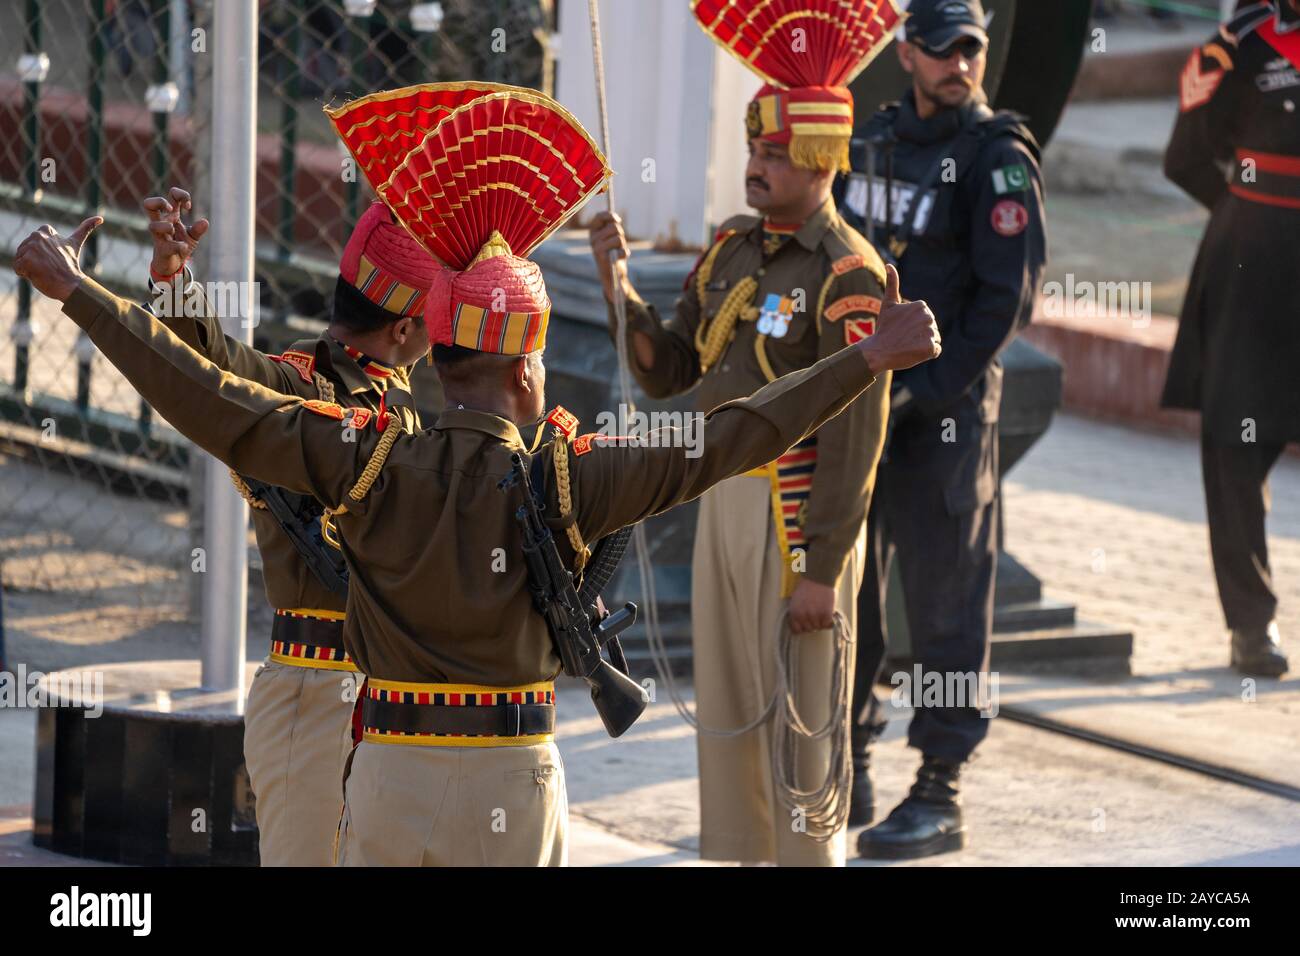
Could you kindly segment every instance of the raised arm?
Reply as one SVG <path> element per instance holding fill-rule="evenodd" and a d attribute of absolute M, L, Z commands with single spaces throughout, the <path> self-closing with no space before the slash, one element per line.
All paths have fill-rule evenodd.
<path fill-rule="evenodd" d="M 566 453 L 574 508 L 582 537 L 588 541 L 695 498 L 721 481 L 770 462 L 837 415 L 875 382 L 893 369 L 909 367 L 939 354 L 939 340 L 932 313 L 920 302 L 883 308 L 878 334 L 827 356 L 809 368 L 778 378 L 748 398 L 727 402 L 710 412 L 694 435 L 675 428 L 660 429 L 633 445 L 586 435 L 573 442 Z"/>
<path fill-rule="evenodd" d="M 631 283 L 627 273 L 628 248 L 620 220 L 607 212 L 594 217 L 590 227 L 591 244 L 606 300 L 611 340 L 617 336 L 613 299 L 615 284 L 620 285 L 626 305 L 628 354 L 631 371 L 646 394 L 653 399 L 664 399 L 683 392 L 694 386 L 702 376 L 694 342 L 694 334 L 699 322 L 700 305 L 694 284 L 688 280 L 674 317 L 666 323 L 661 320 L 656 308 L 642 299 Z M 614 263 L 609 257 L 616 251 L 619 257 Z"/>
<path fill-rule="evenodd" d="M 316 392 L 295 371 L 242 341 L 225 333 L 220 320 L 221 312 L 239 313 L 241 304 L 239 290 L 220 289 L 215 308 L 200 283 L 194 281 L 188 263 L 208 229 L 208 220 L 200 219 L 187 226 L 182 217 L 193 208 L 189 193 L 178 187 L 171 187 L 168 196 L 150 197 L 141 204 L 149 219 L 149 229 L 154 245 L 150 269 L 151 306 L 155 317 L 190 347 L 224 370 L 279 392 L 313 397 Z M 246 310 L 252 305 L 250 295 L 244 297 L 242 304 Z"/>
<path fill-rule="evenodd" d="M 341 503 L 379 441 L 376 428 L 348 427 L 356 421 L 340 407 L 288 397 L 227 373 L 193 350 L 146 311 L 115 296 L 81 273 L 77 259 L 85 238 L 103 219 L 86 219 L 70 238 L 63 238 L 46 225 L 23 241 L 15 254 L 14 270 L 42 293 L 64 303 L 63 311 L 84 329 L 101 352 L 166 420 L 203 449 L 238 471 L 300 493 L 309 494 L 331 508 Z M 364 501 L 352 510 L 364 511 Z"/>

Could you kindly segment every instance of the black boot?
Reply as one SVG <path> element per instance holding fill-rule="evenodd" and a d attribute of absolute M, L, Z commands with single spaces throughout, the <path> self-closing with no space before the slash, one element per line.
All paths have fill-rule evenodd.
<path fill-rule="evenodd" d="M 964 847 L 966 835 L 958 797 L 960 764 L 926 755 L 908 797 L 897 806 L 883 822 L 859 834 L 858 847 L 860 856 L 870 859 L 913 859 L 958 850 Z"/>
<path fill-rule="evenodd" d="M 852 779 L 850 793 L 850 808 L 848 820 L 848 827 L 866 826 L 873 821 L 875 808 L 873 786 L 870 774 L 870 752 L 862 754 L 854 754 L 852 760 Z"/>
<path fill-rule="evenodd" d="M 1262 628 L 1233 629 L 1231 639 L 1231 666 L 1244 675 L 1262 677 L 1280 677 L 1288 671 L 1289 663 L 1281 648 L 1278 624 L 1274 621 Z"/>

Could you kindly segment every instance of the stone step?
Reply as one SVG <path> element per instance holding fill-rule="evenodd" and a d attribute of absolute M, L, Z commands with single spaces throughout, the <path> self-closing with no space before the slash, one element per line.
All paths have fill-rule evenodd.
<path fill-rule="evenodd" d="M 994 610 L 993 627 L 995 634 L 1012 633 L 1040 630 L 1067 628 L 1075 623 L 1076 609 L 1074 605 L 1048 600 L 997 605 Z"/>
<path fill-rule="evenodd" d="M 1044 672 L 1115 676 L 1130 674 L 1129 662 L 1133 647 L 1133 636 L 1129 631 L 1084 621 L 1079 621 L 1067 626 L 995 633 L 991 642 L 990 665 L 991 669 L 1026 670 Z"/>

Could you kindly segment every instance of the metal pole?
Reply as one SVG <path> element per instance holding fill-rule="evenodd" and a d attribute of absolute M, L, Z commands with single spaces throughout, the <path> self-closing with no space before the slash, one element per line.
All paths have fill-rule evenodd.
<path fill-rule="evenodd" d="M 39 200 L 40 130 L 39 96 L 41 84 L 48 72 L 49 58 L 41 49 L 41 12 L 38 0 L 27 0 L 25 18 L 24 56 L 20 61 L 20 69 L 24 82 L 24 137 L 27 156 L 24 173 L 24 192 L 28 199 Z M 15 347 L 14 388 L 26 402 L 28 393 L 29 361 L 30 346 L 36 330 L 31 318 L 31 286 L 25 278 L 18 281 L 18 304 L 16 320 L 10 331 Z"/>
<path fill-rule="evenodd" d="M 221 213 L 212 219 L 211 271 L 214 281 L 244 283 L 237 288 L 250 290 L 249 295 L 227 296 L 227 301 L 247 301 L 251 312 L 257 297 L 253 292 L 256 115 L 257 103 L 257 0 L 225 0 L 213 6 L 213 146 L 210 165 L 212 181 L 211 208 Z M 247 506 L 231 485 L 225 465 L 208 458 L 203 479 L 205 574 L 202 587 L 201 682 L 204 688 L 235 692 L 241 709 L 244 695 L 247 583 Z M 249 344 L 252 338 L 251 316 L 220 315 L 225 332 Z"/>
<path fill-rule="evenodd" d="M 106 23 L 105 0 L 92 0 L 87 85 L 88 112 L 86 183 L 84 216 L 99 215 L 101 203 L 103 108 L 103 94 L 105 53 L 104 32 Z M 76 404 L 83 413 L 89 409 L 92 362 L 96 349 L 84 331 L 79 331 L 74 348 L 77 364 Z M 86 274 L 94 276 L 98 271 L 100 233 L 94 232 L 87 239 L 81 254 L 81 265 Z"/>
<path fill-rule="evenodd" d="M 292 54 L 286 54 L 281 61 L 283 70 L 280 166 L 280 190 L 281 196 L 277 243 L 277 252 L 281 261 L 288 261 L 293 253 L 296 210 L 295 183 L 299 85 L 298 80 L 303 67 L 305 50 L 301 25 L 305 15 L 300 0 L 290 0 L 289 6 L 291 21 L 284 44 Z"/>
<path fill-rule="evenodd" d="M 344 33 L 345 57 L 348 63 L 349 97 L 361 96 L 365 90 L 366 64 L 365 58 L 369 53 L 369 45 L 371 38 L 371 21 L 375 7 L 373 0 L 344 0 L 346 28 Z M 345 198 L 344 237 L 348 235 L 357 222 L 360 203 L 360 184 L 358 175 L 345 184 Z"/>
<path fill-rule="evenodd" d="M 179 98 L 179 88 L 170 79 L 170 0 L 154 0 L 152 7 L 155 48 L 152 83 L 146 93 L 147 106 L 153 114 L 154 138 L 151 147 L 151 169 L 156 195 L 165 195 L 169 185 L 169 115 L 176 108 Z M 138 423 L 141 434 L 150 436 L 152 428 L 152 408 L 141 398 L 138 414 Z"/>

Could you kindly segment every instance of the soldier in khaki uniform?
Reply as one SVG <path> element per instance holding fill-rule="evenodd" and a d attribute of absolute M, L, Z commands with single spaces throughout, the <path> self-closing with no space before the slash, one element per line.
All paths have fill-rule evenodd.
<path fill-rule="evenodd" d="M 344 249 L 330 326 L 319 337 L 293 343 L 282 355 L 267 355 L 225 334 L 200 284 L 194 281 L 187 264 L 208 226 L 205 219 L 186 225 L 181 216 L 192 207 L 188 192 L 173 187 L 168 197 L 152 197 L 144 202 L 155 246 L 150 272 L 154 314 L 188 345 L 222 369 L 280 393 L 377 411 L 392 408 L 411 432 L 419 426 L 410 392 L 410 367 L 429 350 L 423 323 L 423 301 L 436 261 L 395 223 L 382 203 L 375 202 L 360 219 Z M 275 611 L 269 656 L 256 672 L 249 691 L 245 716 L 244 756 L 255 798 L 261 863 L 270 866 L 326 866 L 332 863 L 332 846 L 341 808 L 343 765 L 351 749 L 351 716 L 356 696 L 357 669 L 342 644 L 345 598 L 326 587 L 311 571 L 265 505 L 251 498 L 253 527 L 262 559 L 266 597 Z"/>
<path fill-rule="evenodd" d="M 695 543 L 692 589 L 694 670 L 700 732 L 701 852 L 702 858 L 802 865 L 842 865 L 845 859 L 844 828 L 826 820 L 823 832 L 778 801 L 771 722 L 739 735 L 708 733 L 743 727 L 757 718 L 774 694 L 783 612 L 798 643 L 797 704 L 807 726 L 820 727 L 830 719 L 836 637 L 830 629 L 836 612 L 842 614 L 852 637 L 856 619 L 855 597 L 864 569 L 865 521 L 888 416 L 889 376 L 881 376 L 859 401 L 773 462 L 715 487 L 702 499 Z M 796 40 L 790 31 L 806 24 L 799 9 L 752 51 L 719 40 L 768 81 L 749 106 L 747 201 L 763 215 L 727 219 L 688 280 L 674 316 L 664 323 L 631 285 L 621 261 L 618 278 L 628 303 L 628 348 L 634 375 L 649 397 L 662 398 L 692 390 L 694 407 L 705 412 L 873 334 L 881 307 L 887 270 L 872 246 L 837 214 L 830 190 L 836 170 L 847 170 L 853 99 L 844 85 L 888 40 L 882 3 L 860 2 L 856 26 L 842 26 L 841 40 L 859 52 L 838 72 L 817 75 L 815 49 L 792 70 L 778 54 Z M 606 213 L 592 223 L 592 244 L 609 300 L 614 296 L 610 250 L 626 251 L 621 224 Z M 833 773 L 830 740 L 801 744 L 800 788 L 810 789 Z M 722 4 L 701 0 L 693 9 L 703 28 L 717 40 L 730 15 L 743 18 L 754 3 Z"/>
<path fill-rule="evenodd" d="M 434 428 L 410 436 L 392 415 L 287 397 L 223 373 L 143 311 L 117 298 L 80 273 L 76 257 L 97 219 L 89 219 L 66 241 L 46 226 L 19 245 L 14 270 L 63 306 L 106 356 L 175 427 L 235 469 L 318 499 L 333 512 L 352 576 L 343 642 L 368 679 L 360 710 L 365 732 L 351 762 L 340 842 L 342 864 L 559 864 L 565 861 L 566 802 L 562 768 L 554 743 L 553 681 L 560 665 L 544 620 L 532 607 L 516 521 L 517 493 L 498 489 L 513 453 L 527 450 L 520 429 L 542 420 L 545 374 L 541 360 L 550 306 L 538 267 L 509 250 L 529 250 L 581 206 L 609 174 L 599 153 L 573 118 L 538 93 L 497 89 L 450 113 L 467 166 L 489 147 L 472 130 L 511 123 L 532 129 L 560 161 L 539 180 L 540 162 L 516 171 L 487 166 L 520 188 L 500 190 L 495 211 L 479 202 L 491 187 L 438 204 L 428 200 L 458 188 L 440 136 L 427 135 L 400 169 L 411 175 L 386 197 L 424 247 L 449 264 L 432 282 L 425 317 L 448 406 Z M 578 436 L 571 415 L 552 413 L 558 435 L 537 450 L 546 508 L 566 561 L 581 568 L 588 542 L 704 493 L 709 487 L 773 459 L 839 413 L 890 369 L 906 367 L 938 354 L 937 330 L 926 306 L 889 300 L 878 332 L 709 415 L 698 458 L 668 429 L 635 446 Z M 374 110 L 388 116 L 450 91 L 449 83 L 393 93 Z M 340 425 L 354 428 L 356 441 L 340 441 Z"/>

